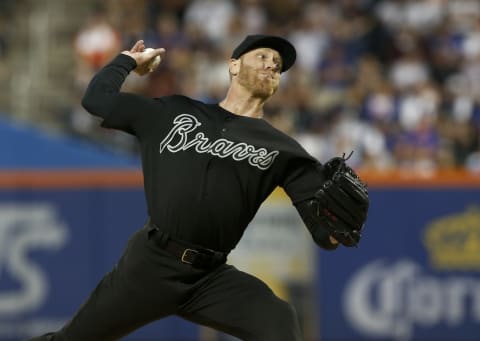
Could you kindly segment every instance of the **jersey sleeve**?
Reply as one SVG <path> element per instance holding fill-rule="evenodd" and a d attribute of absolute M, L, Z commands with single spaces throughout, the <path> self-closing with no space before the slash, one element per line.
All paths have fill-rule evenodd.
<path fill-rule="evenodd" d="M 298 158 L 297 159 L 291 160 L 288 165 L 282 186 L 294 205 L 309 198 L 313 197 L 314 193 L 321 187 L 324 182 L 324 177 L 321 163 L 310 159 Z"/>
<path fill-rule="evenodd" d="M 140 136 L 144 130 L 148 130 L 149 123 L 149 116 L 160 110 L 163 104 L 162 99 L 154 99 L 135 94 L 120 91 L 123 83 L 130 72 L 136 67 L 136 63 L 134 59 L 124 54 L 120 54 L 96 74 L 89 84 L 82 100 L 82 106 L 90 113 L 103 119 L 102 126 L 108 128 L 116 129 L 124 131 L 133 135 Z"/>

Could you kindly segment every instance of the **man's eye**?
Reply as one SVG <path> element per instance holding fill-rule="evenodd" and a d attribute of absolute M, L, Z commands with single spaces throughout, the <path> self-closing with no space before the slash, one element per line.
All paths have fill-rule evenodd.
<path fill-rule="evenodd" d="M 261 54 L 260 54 L 257 56 L 261 59 L 264 59 L 265 57 L 265 55 Z"/>

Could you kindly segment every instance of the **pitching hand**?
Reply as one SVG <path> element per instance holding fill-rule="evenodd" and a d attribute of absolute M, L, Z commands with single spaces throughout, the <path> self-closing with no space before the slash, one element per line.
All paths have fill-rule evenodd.
<path fill-rule="evenodd" d="M 147 51 L 144 52 L 145 48 L 144 40 L 138 40 L 130 50 L 123 51 L 122 53 L 131 57 L 136 60 L 137 66 L 133 71 L 140 75 L 144 75 L 150 72 L 148 65 L 151 60 L 157 56 L 162 57 L 165 52 L 165 48 L 160 48 Z"/>

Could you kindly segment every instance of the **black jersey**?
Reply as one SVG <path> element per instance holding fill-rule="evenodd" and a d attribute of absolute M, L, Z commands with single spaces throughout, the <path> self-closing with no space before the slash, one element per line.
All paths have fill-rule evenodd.
<path fill-rule="evenodd" d="M 225 110 L 217 104 L 206 104 L 184 96 L 167 96 L 154 99 L 119 91 L 128 73 L 136 67 L 135 61 L 128 56 L 121 54 L 99 72 L 91 81 L 82 102 L 85 108 L 93 114 L 102 117 L 104 127 L 122 130 L 136 136 L 140 145 L 144 183 L 148 213 L 154 223 L 168 232 L 171 236 L 213 249 L 227 252 L 234 248 L 262 203 L 277 186 L 282 186 L 294 204 L 311 197 L 322 183 L 321 165 L 292 138 L 276 129 L 262 119 L 240 116 Z"/>

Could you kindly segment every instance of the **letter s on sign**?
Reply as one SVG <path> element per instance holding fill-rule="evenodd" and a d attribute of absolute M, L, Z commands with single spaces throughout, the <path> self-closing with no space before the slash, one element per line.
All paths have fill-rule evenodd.
<path fill-rule="evenodd" d="M 43 270 L 38 266 L 28 259 L 28 255 L 35 249 L 55 250 L 65 245 L 67 237 L 67 228 L 56 218 L 54 206 L 44 204 L 5 204 L 0 206 L 0 270 L 12 281 L 18 283 L 13 289 L 0 289 L 0 315 L 11 315 L 35 310 L 46 300 L 48 293 L 48 280 Z M 0 285 L 2 280 L 4 276 L 0 276 Z"/>

